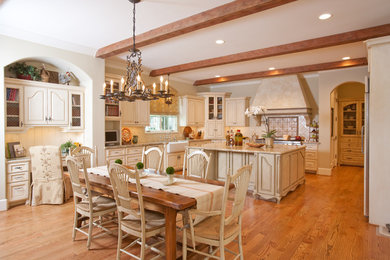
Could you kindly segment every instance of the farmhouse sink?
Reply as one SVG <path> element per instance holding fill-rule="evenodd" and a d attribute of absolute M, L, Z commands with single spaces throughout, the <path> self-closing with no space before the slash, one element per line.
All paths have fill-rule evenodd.
<path fill-rule="evenodd" d="M 185 147 L 188 146 L 188 141 L 177 141 L 175 142 L 169 142 L 167 145 L 167 153 L 181 152 L 185 151 Z"/>

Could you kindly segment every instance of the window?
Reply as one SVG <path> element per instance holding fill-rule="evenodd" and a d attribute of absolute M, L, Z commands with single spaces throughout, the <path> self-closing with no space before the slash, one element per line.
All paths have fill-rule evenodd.
<path fill-rule="evenodd" d="M 146 127 L 145 128 L 145 132 L 153 133 L 154 132 L 177 132 L 178 130 L 177 123 L 177 119 L 178 119 L 176 115 L 150 115 L 150 125 Z"/>

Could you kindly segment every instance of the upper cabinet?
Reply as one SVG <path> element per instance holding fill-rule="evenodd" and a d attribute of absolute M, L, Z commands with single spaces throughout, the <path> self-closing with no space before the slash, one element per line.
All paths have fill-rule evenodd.
<path fill-rule="evenodd" d="M 249 125 L 249 121 L 247 116 L 245 115 L 245 111 L 249 106 L 249 97 L 242 97 L 238 98 L 227 98 L 226 101 L 226 126 L 235 127 L 237 126 L 244 127 Z"/>
<path fill-rule="evenodd" d="M 84 126 L 84 90 L 79 87 L 62 85 L 50 83 L 29 81 L 16 79 L 5 79 L 6 90 L 7 122 L 7 131 L 22 130 L 26 127 L 41 126 L 49 125 L 58 126 L 71 130 L 82 130 Z"/>
<path fill-rule="evenodd" d="M 137 100 L 133 102 L 122 102 L 121 105 L 121 117 L 120 117 L 122 125 L 149 126 L 150 114 L 150 101 L 147 101 Z"/>
<path fill-rule="evenodd" d="M 339 102 L 341 103 L 341 135 L 346 136 L 360 136 L 362 133 L 362 128 L 364 125 L 364 101 L 347 101 L 343 102 Z"/>
<path fill-rule="evenodd" d="M 205 108 L 204 99 L 203 97 L 191 96 L 183 96 L 179 98 L 180 120 L 180 126 L 194 126 L 199 127 L 204 125 L 205 121 L 205 114 L 204 110 Z"/>

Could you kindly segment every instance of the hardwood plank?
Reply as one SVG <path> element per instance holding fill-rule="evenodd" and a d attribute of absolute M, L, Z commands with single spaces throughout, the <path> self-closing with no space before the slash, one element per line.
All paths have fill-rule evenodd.
<path fill-rule="evenodd" d="M 390 24 L 387 24 L 378 26 L 327 36 L 276 46 L 239 53 L 213 58 L 187 63 L 164 68 L 157 69 L 150 71 L 150 76 L 157 76 L 192 70 L 209 67 L 246 61 L 294 53 L 316 49 L 363 41 L 372 38 L 390 35 Z"/>
<path fill-rule="evenodd" d="M 239 1 L 235 1 L 191 16 L 171 23 L 146 32 L 136 36 L 136 47 L 138 48 L 159 42 L 165 40 L 201 29 L 232 20 L 269 9 L 292 2 L 297 0 L 241 0 Z M 129 38 L 101 48 L 96 52 L 96 57 L 101 58 L 106 58 L 128 51 L 132 46 L 133 38 Z"/>
<path fill-rule="evenodd" d="M 198 80 L 195 81 L 193 85 L 196 86 L 211 84 L 223 83 L 227 82 L 245 80 L 258 78 L 278 76 L 309 72 L 336 69 L 359 66 L 367 65 L 367 59 L 363 57 L 364 58 L 360 58 L 343 61 L 339 61 L 317 64 L 307 65 L 274 70 L 270 71 L 269 70 L 265 71 L 225 76 L 217 78 L 213 78 Z"/>
<path fill-rule="evenodd" d="M 376 235 L 376 226 L 368 224 L 366 219 L 363 215 L 363 185 L 364 175 L 363 168 L 357 167 L 336 167 L 332 176 L 323 176 L 312 174 L 306 174 L 306 183 L 287 196 L 278 204 L 261 200 L 255 200 L 252 196 L 247 196 L 244 209 L 242 226 L 244 257 L 246 259 L 389 259 L 390 251 L 390 239 Z M 115 259 L 116 252 L 117 238 L 112 236 L 103 236 L 93 240 L 90 251 L 86 247 L 86 237 L 78 232 L 75 242 L 72 242 L 73 202 L 70 201 L 62 205 L 44 205 L 33 207 L 26 205 L 17 206 L 7 211 L 0 212 L 0 259 Z M 234 242 L 227 246 L 232 250 L 238 250 Z M 148 250 L 146 260 L 156 255 Z M 130 252 L 138 254 L 140 248 L 134 247 Z M 193 255 L 188 259 L 202 259 Z M 226 254 L 226 259 L 232 259 L 231 254 Z M 123 253 L 121 259 L 129 259 Z M 132 240 L 126 238 L 126 243 Z M 93 229 L 96 234 L 100 231 Z"/>

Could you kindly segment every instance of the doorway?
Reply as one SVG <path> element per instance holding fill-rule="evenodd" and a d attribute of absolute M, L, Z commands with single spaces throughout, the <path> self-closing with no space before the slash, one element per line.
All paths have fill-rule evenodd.
<path fill-rule="evenodd" d="M 334 89 L 330 95 L 331 113 L 331 161 L 332 167 L 341 165 L 358 166 L 364 166 L 363 139 L 364 118 L 365 106 L 364 100 L 365 88 L 364 84 L 357 82 L 345 82 Z"/>

